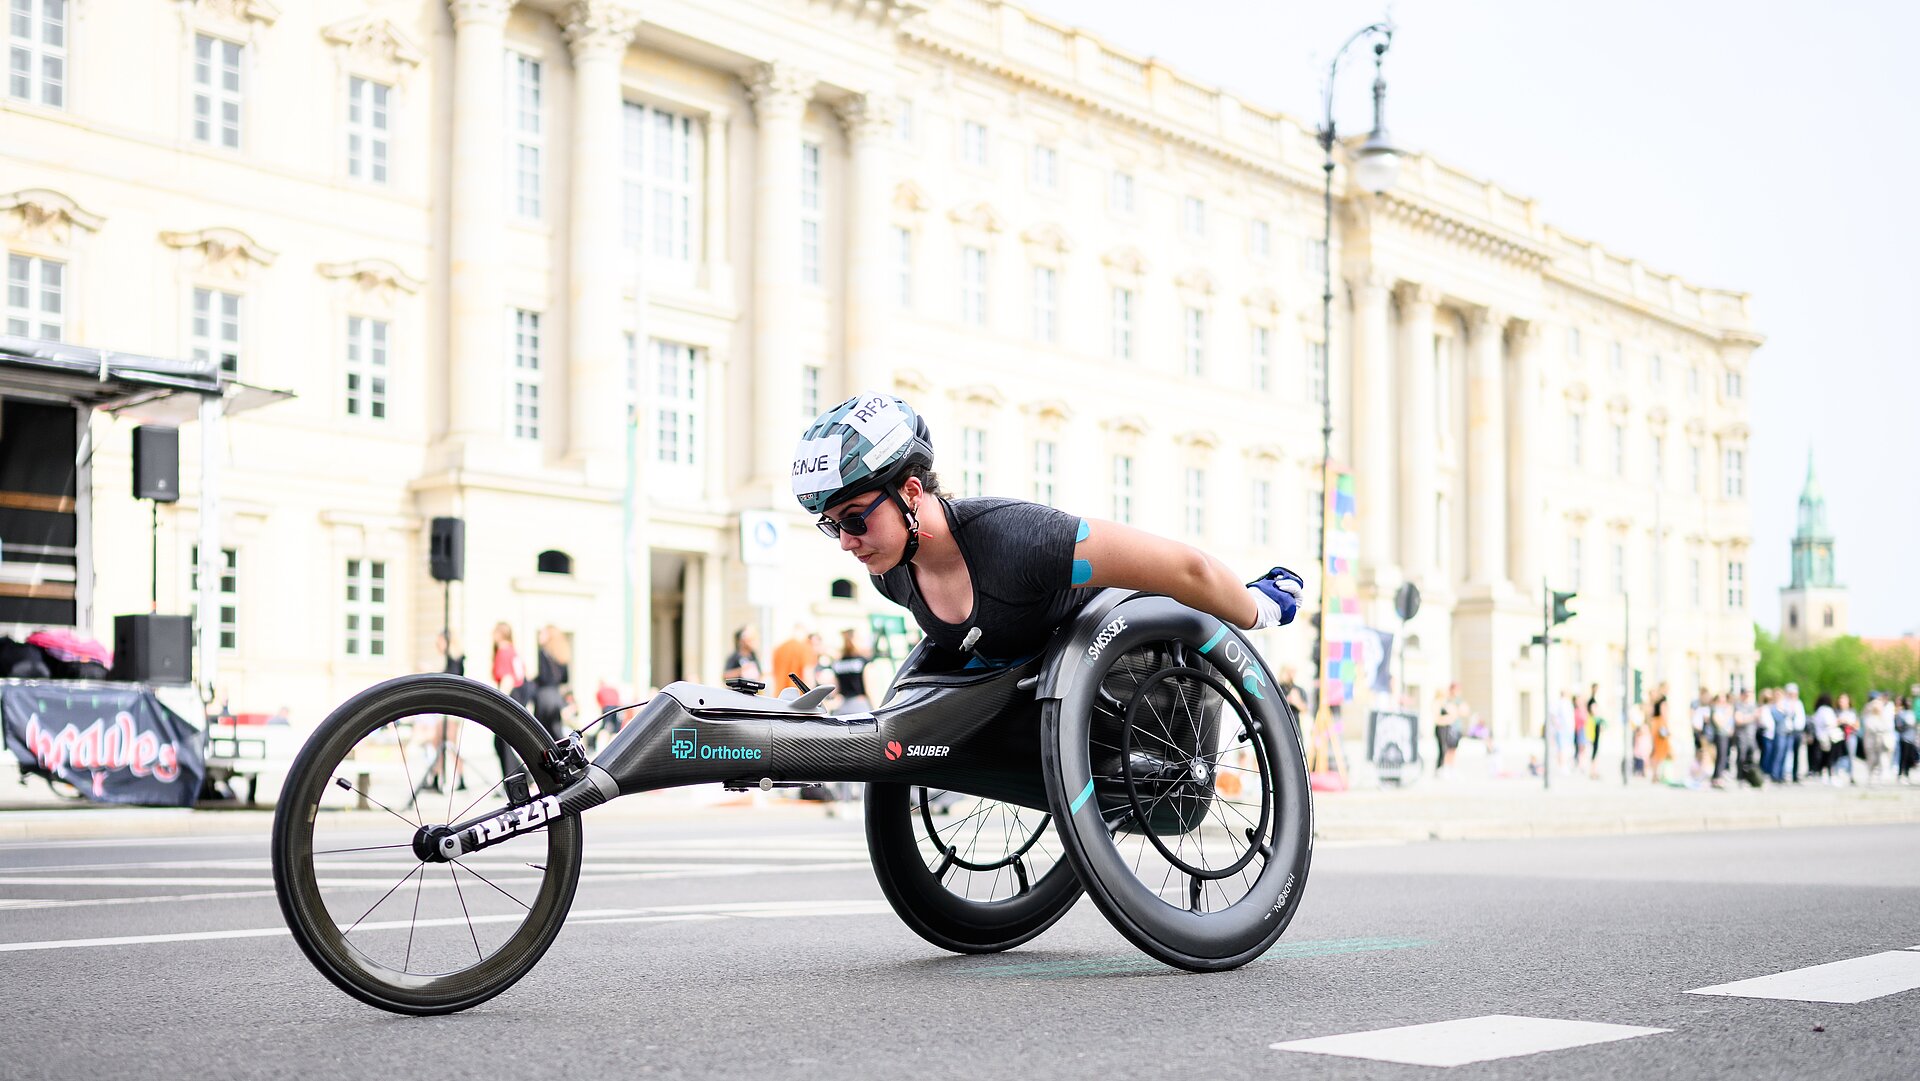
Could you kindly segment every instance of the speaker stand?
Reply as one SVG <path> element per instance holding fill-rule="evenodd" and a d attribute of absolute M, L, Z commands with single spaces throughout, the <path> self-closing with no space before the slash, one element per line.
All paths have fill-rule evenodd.
<path fill-rule="evenodd" d="M 157 614 L 158 608 L 157 600 L 158 532 L 158 500 L 151 501 L 150 552 L 150 614 Z"/>

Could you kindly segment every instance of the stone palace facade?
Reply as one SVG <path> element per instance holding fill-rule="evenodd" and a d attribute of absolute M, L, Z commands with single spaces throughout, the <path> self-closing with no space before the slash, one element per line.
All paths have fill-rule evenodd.
<path fill-rule="evenodd" d="M 549 621 L 575 636 L 574 681 L 716 679 L 735 625 L 847 627 L 889 607 L 792 505 L 785 475 L 794 438 L 816 409 L 865 388 L 895 389 L 929 417 L 949 489 L 1019 496 L 1193 540 L 1251 576 L 1274 563 L 1311 569 L 1319 498 L 1319 380 L 1332 379 L 1336 458 L 1356 472 L 1365 616 L 1390 630 L 1397 583 L 1417 582 L 1426 604 L 1404 633 L 1406 677 L 1426 702 L 1453 677 L 1501 733 L 1538 716 L 1540 583 L 1581 592 L 1554 679 L 1617 689 L 1621 659 L 1679 687 L 1744 683 L 1754 664 L 1748 601 L 1747 390 L 1756 335 L 1742 294 L 1703 288 L 1551 227 L 1534 201 L 1420 153 L 1380 198 L 1338 185 L 1333 250 L 1321 247 L 1320 156 L 1311 127 L 1100 39 L 993 0 L 646 0 L 152 0 L 14 0 L 8 89 L 0 99 L 0 242 L 8 259 L 7 326 L 118 350 L 215 358 L 240 381 L 297 395 L 229 422 L 222 485 L 221 690 L 240 711 L 292 706 L 307 721 L 375 678 L 433 668 L 443 592 L 428 576 L 426 520 L 451 513 L 467 520 L 467 580 L 451 590 L 453 624 L 480 672 L 493 623 L 512 622 L 524 653 Z M 146 604 L 146 507 L 126 498 L 130 423 L 96 418 L 97 631 Z M 196 502 L 192 487 L 161 515 L 161 610 L 188 610 Z M 741 511 L 780 511 L 770 570 L 742 563 Z M 1303 624 L 1262 636 L 1274 665 L 1304 665 L 1312 634 Z M 1320 266 L 1332 259 L 1337 293 L 1331 351 L 1320 336 Z"/>

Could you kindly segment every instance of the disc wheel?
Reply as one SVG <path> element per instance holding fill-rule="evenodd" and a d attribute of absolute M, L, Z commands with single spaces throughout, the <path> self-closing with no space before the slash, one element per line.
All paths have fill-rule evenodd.
<path fill-rule="evenodd" d="M 1080 885 L 1071 866 L 1062 857 L 1047 812 L 923 787 L 877 782 L 866 786 L 866 831 L 871 858 L 882 892 L 905 923 L 928 942 L 955 953 L 1001 952 L 1032 939 L 1064 915 L 1081 895 Z"/>
<path fill-rule="evenodd" d="M 582 832 L 578 816 L 558 818 L 449 863 L 421 858 L 432 830 L 559 791 L 540 763 L 552 740 L 524 709 L 477 681 L 441 675 L 415 675 L 391 680 L 359 693 L 321 723 L 298 754 L 277 805 L 270 850 L 279 902 L 296 942 L 324 976 L 351 995 L 375 1007 L 403 1014 L 442 1014 L 470 1008 L 500 993 L 524 976 L 551 945 L 571 904 L 581 867 Z"/>
<path fill-rule="evenodd" d="M 1195 971 L 1229 970 L 1259 957 L 1283 934 L 1304 893 L 1312 842 L 1312 801 L 1297 724 L 1249 643 L 1229 627 L 1160 597 L 1127 602 L 1125 623 L 1059 699 L 1048 706 L 1042 745 L 1049 793 L 1063 848 L 1097 906 L 1119 931 L 1142 950 L 1169 965 Z"/>

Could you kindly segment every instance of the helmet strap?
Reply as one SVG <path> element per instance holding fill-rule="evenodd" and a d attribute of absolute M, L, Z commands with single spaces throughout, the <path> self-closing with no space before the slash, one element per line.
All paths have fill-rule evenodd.
<path fill-rule="evenodd" d="M 885 489 L 886 494 L 897 504 L 902 512 L 907 531 L 907 538 L 903 554 L 898 565 L 903 566 L 910 564 L 916 555 L 921 534 L 917 515 L 913 509 L 904 499 L 897 485 L 888 484 Z"/>

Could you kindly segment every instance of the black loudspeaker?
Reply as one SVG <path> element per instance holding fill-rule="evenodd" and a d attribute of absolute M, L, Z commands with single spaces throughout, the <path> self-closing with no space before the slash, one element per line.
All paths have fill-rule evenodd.
<path fill-rule="evenodd" d="M 161 427 L 143 426 L 133 430 L 133 494 L 135 498 L 171 503 L 179 500 L 179 438 L 177 429 Z"/>
<path fill-rule="evenodd" d="M 453 517 L 436 517 L 431 520 L 429 555 L 431 577 L 437 581 L 461 581 L 464 574 L 464 520 Z"/>
<path fill-rule="evenodd" d="M 189 684 L 192 679 L 192 624 L 189 616 L 140 614 L 116 616 L 114 622 L 114 655 L 111 679 L 157 684 Z"/>

